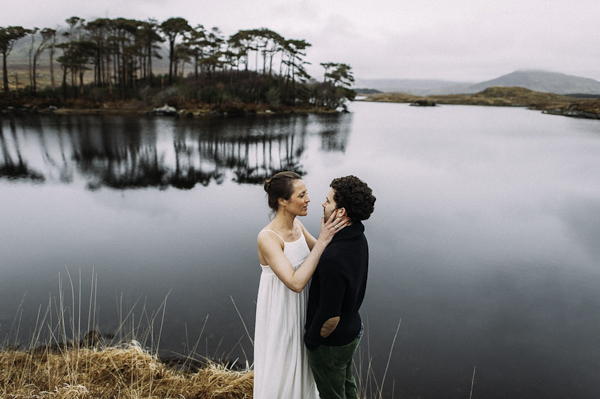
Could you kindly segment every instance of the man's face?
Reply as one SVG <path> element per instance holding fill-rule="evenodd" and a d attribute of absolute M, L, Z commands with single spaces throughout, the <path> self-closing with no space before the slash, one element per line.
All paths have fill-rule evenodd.
<path fill-rule="evenodd" d="M 327 195 L 325 202 L 322 204 L 324 212 L 324 216 L 326 221 L 328 220 L 334 210 L 337 209 L 337 205 L 333 198 L 334 198 L 335 191 L 332 187 Z"/>

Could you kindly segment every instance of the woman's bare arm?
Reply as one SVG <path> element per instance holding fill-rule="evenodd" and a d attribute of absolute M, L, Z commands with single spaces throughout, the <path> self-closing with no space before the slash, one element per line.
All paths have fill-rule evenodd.
<path fill-rule="evenodd" d="M 291 290 L 298 293 L 301 292 L 310 280 L 315 270 L 321 255 L 337 231 L 341 230 L 347 224 L 346 219 L 341 212 L 339 214 L 333 213 L 327 222 L 322 219 L 320 236 L 314 243 L 312 250 L 301 266 L 295 271 L 283 251 L 283 246 L 280 238 L 271 232 L 264 230 L 259 233 L 258 238 L 258 247 L 259 257 L 263 258 L 280 280 Z M 336 223 L 340 228 L 335 228 Z"/>

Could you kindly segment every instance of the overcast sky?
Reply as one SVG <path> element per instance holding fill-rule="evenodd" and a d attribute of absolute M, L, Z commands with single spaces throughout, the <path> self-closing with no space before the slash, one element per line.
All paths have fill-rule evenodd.
<path fill-rule="evenodd" d="M 415 1 L 397 0 L 213 0 L 106 0 L 98 1 L 66 0 L 2 0 L 0 26 L 19 25 L 29 28 L 66 26 L 65 19 L 75 15 L 89 21 L 101 17 L 115 18 L 120 17 L 142 20 L 153 18 L 161 22 L 171 17 L 184 17 L 193 27 L 201 23 L 206 28 L 219 27 L 227 37 L 241 29 L 270 28 L 288 39 L 304 39 L 312 44 L 306 59 L 314 65 L 308 72 L 318 77 L 321 73 L 320 62 L 339 62 L 351 65 L 357 79 L 387 78 L 408 79 L 434 79 L 476 82 L 492 79 L 519 69 L 541 69 L 600 80 L 600 0 L 575 0 L 570 2 L 547 0 L 444 0 Z"/>

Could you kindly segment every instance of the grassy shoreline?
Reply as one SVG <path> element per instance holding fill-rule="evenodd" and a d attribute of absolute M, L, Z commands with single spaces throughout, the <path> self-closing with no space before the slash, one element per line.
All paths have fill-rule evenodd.
<path fill-rule="evenodd" d="M 375 102 L 408 103 L 421 106 L 442 105 L 466 105 L 516 107 L 524 107 L 553 115 L 592 119 L 600 119 L 600 99 L 591 99 L 571 97 L 552 93 L 537 92 L 520 87 L 491 87 L 481 92 L 473 94 L 419 96 L 405 93 L 386 93 L 368 94 L 360 101 Z M 65 115 L 123 115 L 127 114 L 140 115 L 166 115 L 140 100 L 130 100 L 103 102 L 93 102 L 86 100 L 54 101 L 37 97 L 0 98 L 0 114 L 24 114 L 35 113 Z M 244 103 L 237 102 L 221 105 L 215 105 L 186 102 L 177 105 L 175 112 L 168 114 L 171 116 L 187 118 L 284 114 L 307 114 L 338 113 L 338 111 L 324 108 L 301 106 L 294 107 L 286 106 L 271 107 L 264 104 Z"/>
<path fill-rule="evenodd" d="M 536 92 L 522 87 L 491 87 L 481 92 L 473 94 L 443 95 L 419 96 L 403 93 L 380 93 L 367 95 L 363 101 L 374 102 L 409 103 L 416 105 L 424 104 L 463 105 L 517 107 L 526 107 L 534 110 L 538 110 L 548 114 L 593 119 L 600 119 L 600 99 L 585 99 L 549 93 Z"/>
<path fill-rule="evenodd" d="M 136 341 L 124 345 L 101 348 L 97 346 L 89 347 L 72 346 L 65 348 L 52 348 L 48 346 L 29 350 L 19 350 L 7 349 L 0 350 L 0 397 L 27 398 L 85 399 L 90 398 L 188 398 L 240 399 L 252 398 L 253 386 L 253 371 L 249 369 L 235 371 L 211 362 L 200 368 L 190 367 L 174 367 L 162 362 L 159 358 L 142 348 Z"/>
<path fill-rule="evenodd" d="M 86 399 L 99 398 L 137 399 L 142 398 L 187 398 L 246 399 L 252 397 L 253 385 L 253 370 L 247 361 L 242 365 L 216 362 L 197 353 L 197 343 L 184 354 L 167 358 L 158 356 L 168 295 L 158 309 L 150 312 L 144 305 L 141 309 L 135 304 L 128 309 L 118 306 L 119 324 L 114 333 L 104 334 L 100 332 L 97 302 L 97 276 L 92 274 L 89 292 L 85 293 L 80 269 L 79 280 L 74 282 L 67 268 L 67 285 L 59 272 L 58 294 L 50 296 L 46 311 L 40 305 L 34 329 L 30 332 L 21 331 L 23 312 L 21 305 L 17 311 L 10 332 L 0 343 L 0 398 Z M 133 317 L 134 310 L 143 316 Z"/>
<path fill-rule="evenodd" d="M 335 114 L 339 111 L 326 108 L 299 106 L 280 106 L 276 107 L 251 103 L 234 103 L 219 105 L 192 103 L 182 103 L 172 107 L 173 112 L 160 111 L 168 103 L 160 107 L 155 107 L 138 100 L 106 101 L 108 102 L 72 101 L 64 102 L 32 97 L 21 97 L 8 100 L 0 101 L 0 115 L 23 114 L 85 115 L 162 115 L 189 118 L 224 116 L 262 115 L 283 114 Z"/>

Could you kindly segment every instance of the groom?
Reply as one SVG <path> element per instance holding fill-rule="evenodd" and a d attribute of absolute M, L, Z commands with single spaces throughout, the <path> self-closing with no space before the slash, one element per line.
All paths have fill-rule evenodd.
<path fill-rule="evenodd" d="M 350 220 L 347 226 L 337 233 L 323 253 L 313 276 L 309 293 L 304 341 L 307 348 L 308 359 L 315 378 L 321 399 L 354 399 L 358 397 L 356 384 L 352 370 L 353 357 L 359 344 L 364 329 L 358 312 L 365 294 L 368 266 L 368 246 L 361 221 L 369 218 L 374 209 L 375 198 L 367 184 L 353 175 L 334 179 L 331 183 L 331 188 L 323 205 L 325 221 L 335 209 L 344 208 Z"/>

